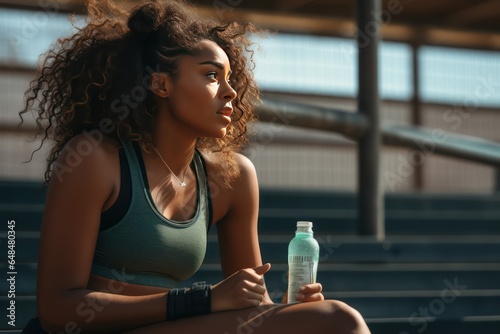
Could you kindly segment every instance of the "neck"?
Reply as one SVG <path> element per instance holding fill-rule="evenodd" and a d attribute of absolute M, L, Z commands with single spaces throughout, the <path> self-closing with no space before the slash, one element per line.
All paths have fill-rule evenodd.
<path fill-rule="evenodd" d="M 172 171 L 177 177 L 182 178 L 184 177 L 184 173 L 190 164 L 193 158 L 196 142 L 196 138 L 190 138 L 177 129 L 167 128 L 163 127 L 159 129 L 160 126 L 157 126 L 156 133 L 153 140 L 153 144 Z M 162 120 L 158 120 L 156 124 L 169 124 Z"/>
<path fill-rule="evenodd" d="M 169 167 L 176 176 L 182 179 L 186 170 L 190 164 L 193 158 L 195 148 L 194 144 L 190 147 L 182 147 L 163 140 L 155 140 L 154 146 L 165 162 Z"/>

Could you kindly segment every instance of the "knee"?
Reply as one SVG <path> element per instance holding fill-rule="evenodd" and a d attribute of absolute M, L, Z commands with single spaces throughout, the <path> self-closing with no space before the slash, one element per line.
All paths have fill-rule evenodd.
<path fill-rule="evenodd" d="M 355 309 L 343 302 L 336 300 L 327 300 L 323 301 L 328 305 L 329 312 L 332 316 L 332 326 L 336 329 L 335 333 L 365 334 L 369 334 L 370 332 L 366 323 L 364 319 L 360 313 Z"/>

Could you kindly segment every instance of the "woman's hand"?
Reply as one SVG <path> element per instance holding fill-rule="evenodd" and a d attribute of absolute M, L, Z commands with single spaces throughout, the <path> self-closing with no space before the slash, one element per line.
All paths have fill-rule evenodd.
<path fill-rule="evenodd" d="M 267 290 L 265 289 L 263 274 L 269 271 L 272 266 L 268 263 L 258 267 L 243 269 L 238 271 L 212 287 L 212 310 L 213 312 L 246 308 L 254 306 L 259 306 L 264 299 L 265 294 Z"/>

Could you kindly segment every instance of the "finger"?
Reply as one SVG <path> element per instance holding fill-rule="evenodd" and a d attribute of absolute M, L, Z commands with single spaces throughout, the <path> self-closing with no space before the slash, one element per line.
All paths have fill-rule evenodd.
<path fill-rule="evenodd" d="M 246 291 L 246 295 L 245 297 L 252 302 L 258 302 L 259 305 L 263 300 L 263 295 L 259 293 L 257 293 L 250 291 Z"/>
<path fill-rule="evenodd" d="M 264 265 L 253 268 L 253 269 L 258 275 L 262 275 L 269 271 L 271 267 L 271 264 L 269 263 L 264 264 Z"/>
<path fill-rule="evenodd" d="M 314 283 L 310 284 L 304 285 L 299 288 L 299 293 L 305 294 L 310 293 L 314 293 L 321 292 L 322 290 L 322 285 L 319 283 Z"/>
<path fill-rule="evenodd" d="M 248 290 L 263 295 L 265 294 L 267 290 L 262 284 L 256 283 L 251 283 L 249 282 Z"/>
<path fill-rule="evenodd" d="M 254 269 L 255 268 L 249 268 L 247 269 L 243 269 L 243 270 L 239 272 L 240 278 L 247 288 L 248 287 L 255 285 L 255 284 L 264 285 L 264 280 L 263 275 L 257 274 Z"/>
<path fill-rule="evenodd" d="M 323 301 L 324 299 L 324 295 L 321 293 L 314 293 L 310 294 L 298 294 L 296 299 L 302 302 L 306 302 Z"/>

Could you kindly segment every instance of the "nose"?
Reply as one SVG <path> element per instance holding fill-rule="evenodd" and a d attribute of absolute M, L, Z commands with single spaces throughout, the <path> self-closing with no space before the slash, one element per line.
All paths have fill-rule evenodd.
<path fill-rule="evenodd" d="M 237 92 L 235 90 L 230 84 L 229 82 L 225 82 L 222 93 L 222 96 L 224 100 L 230 101 L 234 100 L 237 96 Z"/>

